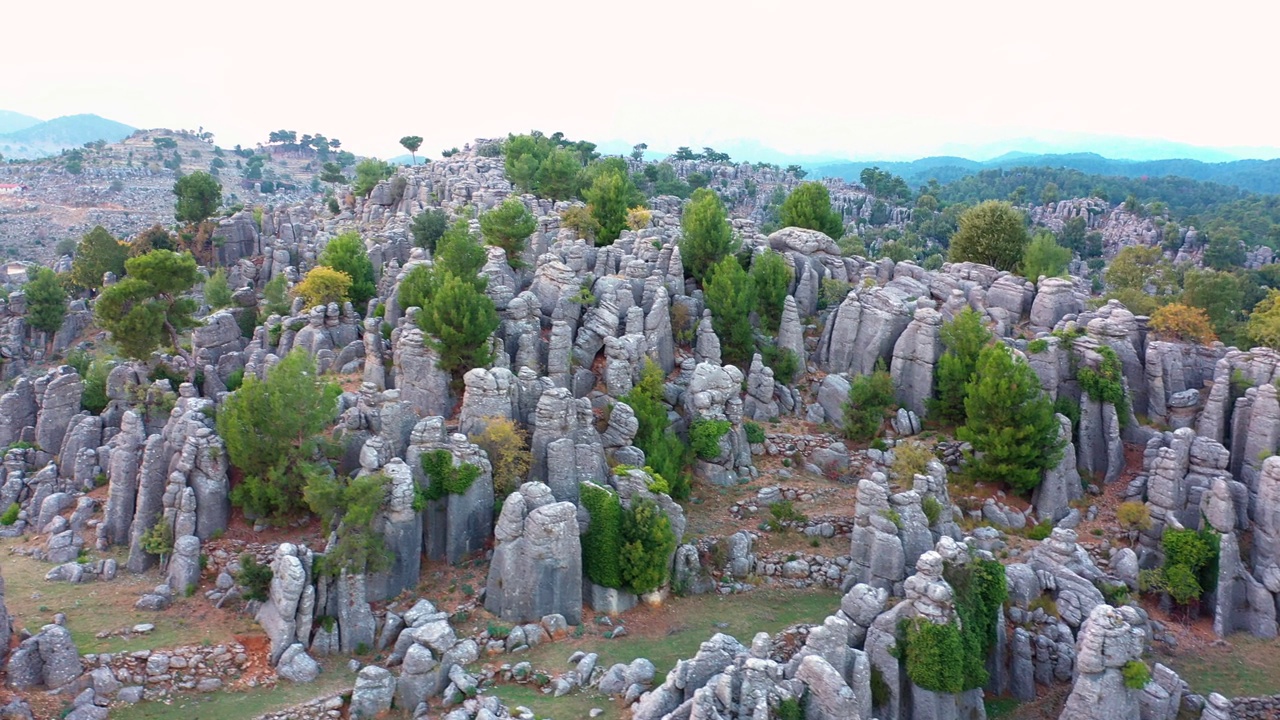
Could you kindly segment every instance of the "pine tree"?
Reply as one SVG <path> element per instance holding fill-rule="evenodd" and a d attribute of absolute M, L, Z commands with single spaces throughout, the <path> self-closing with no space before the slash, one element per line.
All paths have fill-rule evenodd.
<path fill-rule="evenodd" d="M 67 308 L 67 295 L 55 273 L 49 268 L 41 267 L 35 271 L 34 277 L 23 288 L 27 304 L 27 323 L 35 329 L 47 334 L 51 343 L 53 334 L 63 326 Z"/>
<path fill-rule="evenodd" d="M 204 298 L 209 307 L 215 310 L 231 306 L 232 301 L 232 292 L 228 284 L 225 271 L 220 267 L 204 284 Z"/>
<path fill-rule="evenodd" d="M 940 421 L 950 424 L 959 424 L 965 421 L 965 400 L 968 384 L 972 376 L 982 349 L 991 342 L 992 336 L 985 326 L 981 314 L 967 307 L 951 321 L 943 324 L 939 334 L 946 351 L 939 359 L 935 371 L 936 394 L 928 402 L 930 412 Z"/>
<path fill-rule="evenodd" d="M 974 453 L 966 462 L 965 473 L 976 480 L 1003 482 L 1018 493 L 1028 493 L 1040 483 L 1044 471 L 1053 467 L 1060 460 L 1064 443 L 1058 438 L 1059 428 L 1051 400 L 1042 392 L 1037 374 L 1024 360 L 1017 359 L 1004 344 L 991 344 L 981 351 L 965 400 L 966 425 L 957 430 L 958 438 L 972 444 Z"/>
<path fill-rule="evenodd" d="M 609 171 L 599 174 L 584 195 L 595 219 L 600 224 L 601 229 L 596 238 L 596 245 L 601 246 L 610 244 L 617 239 L 625 228 L 630 196 L 627 177 L 623 173 L 615 171 Z"/>
<path fill-rule="evenodd" d="M 537 222 L 522 202 L 514 198 L 509 198 L 500 205 L 482 214 L 479 219 L 483 236 L 489 245 L 500 247 L 505 251 L 508 265 L 515 270 L 525 265 L 522 259 L 526 240 L 537 227 Z"/>
<path fill-rule="evenodd" d="M 104 290 L 95 305 L 95 314 L 100 325 L 111 333 L 113 342 L 123 354 L 134 359 L 145 360 L 157 349 L 168 346 L 186 360 L 190 378 L 194 377 L 195 367 L 189 351 L 184 348 L 181 335 L 198 324 L 192 315 L 197 309 L 196 302 L 186 295 L 201 278 L 194 258 L 188 253 L 179 254 L 166 250 L 157 250 L 126 261 L 126 278 Z"/>
<path fill-rule="evenodd" d="M 700 284 L 704 283 L 710 268 L 734 251 L 735 245 L 725 208 L 719 197 L 711 190 L 699 189 L 685 206 L 682 218 L 683 237 L 680 243 L 681 259 L 686 271 Z"/>
<path fill-rule="evenodd" d="M 750 320 L 750 314 L 756 304 L 755 290 L 750 278 L 735 258 L 731 256 L 723 259 L 712 268 L 704 287 L 704 293 L 707 306 L 713 314 L 715 331 L 720 340 L 725 363 L 744 363 L 750 361 L 754 350 L 754 335 Z"/>
<path fill-rule="evenodd" d="M 320 433 L 327 429 L 337 414 L 337 400 L 342 388 L 320 380 L 310 355 L 298 348 L 268 370 L 266 380 L 260 381 L 252 374 L 247 375 L 242 386 L 229 396 L 218 412 L 217 425 L 232 464 L 244 474 L 245 480 L 232 491 L 232 501 L 260 516 L 287 515 L 303 508 L 302 492 L 316 449 Z"/>
<path fill-rule="evenodd" d="M 356 232 L 348 232 L 330 240 L 325 247 L 318 259 L 318 264 L 347 274 L 352 282 L 347 294 L 354 307 L 360 312 L 364 311 L 369 301 L 376 293 L 374 270 L 366 250 L 364 242 Z"/>
<path fill-rule="evenodd" d="M 843 235 L 843 217 L 831 208 L 829 190 L 820 182 L 805 182 L 798 185 L 784 200 L 779 210 L 779 218 L 784 227 L 799 227 L 823 232 L 833 239 L 840 239 Z"/>
<path fill-rule="evenodd" d="M 120 243 L 102 226 L 98 226 L 83 237 L 77 247 L 72 265 L 70 282 L 77 288 L 88 290 L 102 287 L 103 276 L 108 272 L 112 273 L 119 279 L 125 274 L 125 263 L 128 256 L 128 247 Z"/>
<path fill-rule="evenodd" d="M 438 241 L 449 227 L 448 218 L 444 211 L 439 209 L 433 209 L 416 215 L 411 224 L 410 229 L 413 236 L 415 245 L 426 249 L 429 253 L 434 254 L 436 250 L 436 245 Z"/>
<path fill-rule="evenodd" d="M 428 341 L 441 357 L 441 368 L 451 373 L 456 384 L 461 382 L 462 375 L 471 368 L 487 366 L 492 360 L 488 347 L 488 339 L 501 323 L 492 300 L 471 282 L 445 271 L 439 277 L 438 282 L 417 317 L 418 326 L 431 337 Z"/>
<path fill-rule="evenodd" d="M 758 302 L 757 309 L 763 330 L 773 334 L 778 331 L 785 300 L 789 290 L 793 274 L 791 263 L 780 253 L 769 250 L 756 256 L 752 262 L 750 274 Z"/>

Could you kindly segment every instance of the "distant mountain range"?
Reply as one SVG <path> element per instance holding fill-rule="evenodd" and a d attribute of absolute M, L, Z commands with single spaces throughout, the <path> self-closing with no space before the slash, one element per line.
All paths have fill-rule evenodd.
<path fill-rule="evenodd" d="M 917 187 L 933 179 L 944 184 L 985 170 L 1021 167 L 1045 167 L 1073 169 L 1088 174 L 1134 178 L 1176 176 L 1228 185 L 1259 193 L 1280 193 L 1280 160 L 1237 160 L 1226 162 L 1206 162 L 1190 159 L 1169 159 L 1140 161 L 1110 159 L 1096 153 L 1040 154 L 1011 152 L 983 163 L 955 156 L 929 157 L 909 162 L 887 161 L 864 161 L 831 163 L 808 166 L 814 177 L 837 177 L 856 182 L 862 170 L 874 166 L 904 178 L 910 186 Z"/>
<path fill-rule="evenodd" d="M 0 110 L 0 154 L 7 158 L 35 158 L 57 154 L 64 149 L 80 147 L 86 143 L 98 140 L 117 142 L 129 136 L 135 131 L 133 127 L 92 114 L 83 114 L 60 117 L 44 121 L 17 113 Z"/>

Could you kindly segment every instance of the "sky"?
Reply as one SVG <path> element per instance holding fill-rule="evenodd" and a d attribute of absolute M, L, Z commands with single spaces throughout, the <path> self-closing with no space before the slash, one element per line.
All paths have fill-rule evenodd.
<path fill-rule="evenodd" d="M 1274 95 L 1274 29 L 1280 22 L 1280 2 L 1222 0 L 1209 4 L 1167 0 L 1074 0 L 1068 3 L 905 0 L 850 1 L 654 0 L 647 2 L 379 0 L 373 4 L 250 0 L 179 4 L 170 0 L 68 0 L 55 4 L 25 1 L 0 11 L 0 41 L 6 69 L 0 72 L 0 108 L 45 118 L 92 112 L 136 127 L 205 128 L 224 146 L 262 142 L 273 128 L 323 134 L 360 155 L 401 155 L 400 136 L 420 135 L 426 155 L 479 138 L 538 129 L 597 142 L 646 142 L 657 150 L 746 140 L 796 155 L 899 159 L 995 143 L 1003 139 L 1068 135 L 1148 138 L 1209 147 L 1280 147 L 1279 99 Z"/>

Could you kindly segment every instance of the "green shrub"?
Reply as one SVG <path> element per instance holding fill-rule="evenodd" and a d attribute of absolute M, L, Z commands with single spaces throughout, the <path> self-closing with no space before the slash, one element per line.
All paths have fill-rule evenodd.
<path fill-rule="evenodd" d="M 963 688 L 967 690 L 984 686 L 989 681 L 984 661 L 997 641 L 996 625 L 1000 620 L 1001 609 L 1008 596 L 1004 566 L 997 561 L 972 558 L 967 564 L 949 563 L 944 569 L 944 577 L 953 588 L 956 613 L 964 630 L 961 639 L 963 650 Z"/>
<path fill-rule="evenodd" d="M 922 509 L 928 520 L 930 526 L 935 525 L 942 515 L 943 507 L 940 501 L 932 495 L 926 495 L 922 501 Z"/>
<path fill-rule="evenodd" d="M 880 432 L 886 412 L 895 404 L 893 381 L 881 362 L 871 375 L 856 376 L 851 382 L 847 402 L 844 407 L 845 420 L 844 435 L 850 439 L 863 442 L 870 441 Z"/>
<path fill-rule="evenodd" d="M 728 420 L 716 420 L 700 419 L 694 421 L 691 426 L 689 432 L 690 445 L 700 459 L 711 461 L 720 456 L 721 452 L 720 443 L 721 438 L 732 428 Z"/>
<path fill-rule="evenodd" d="M 379 472 L 346 480 L 325 472 L 316 472 L 309 477 L 303 494 L 308 506 L 322 519 L 326 532 L 334 531 L 338 540 L 325 555 L 324 569 L 327 574 L 335 577 L 344 571 L 353 574 L 378 573 L 391 567 L 393 558 L 380 533 L 373 530 L 373 520 L 386 501 L 391 479 Z"/>
<path fill-rule="evenodd" d="M 465 494 L 472 484 L 480 475 L 481 469 L 477 464 L 465 463 L 455 467 L 453 463 L 453 454 L 443 449 L 424 454 L 421 458 L 421 465 L 429 480 L 428 486 L 419 497 L 415 498 L 415 509 L 420 510 L 425 508 L 424 500 L 438 500 L 444 498 L 446 494 Z"/>
<path fill-rule="evenodd" d="M 495 639 L 506 639 L 509 635 L 511 631 L 511 627 L 491 622 L 487 625 L 487 631 L 490 638 Z"/>
<path fill-rule="evenodd" d="M 1122 667 L 1122 672 L 1125 686 L 1130 689 L 1135 690 L 1142 690 L 1151 680 L 1151 674 L 1145 663 L 1139 660 L 1131 660 Z"/>
<path fill-rule="evenodd" d="M 622 522 L 622 509 L 617 495 L 608 489 L 589 483 L 581 483 L 580 488 L 580 503 L 587 511 L 591 520 L 588 530 L 581 538 L 583 575 L 598 585 L 611 588 L 621 588 L 623 584 L 620 561 L 622 542 L 621 526 Z"/>
<path fill-rule="evenodd" d="M 926 474 L 928 463 L 935 457 L 932 451 L 919 442 L 912 441 L 898 444 L 894 449 L 894 461 L 891 467 L 891 474 L 894 480 L 910 487 L 916 474 Z"/>
<path fill-rule="evenodd" d="M 1082 368 L 1077 371 L 1077 380 L 1081 389 L 1090 399 L 1114 405 L 1122 426 L 1128 421 L 1129 409 L 1123 383 L 1123 369 L 1122 364 L 1115 350 L 1108 346 L 1102 345 L 1096 349 L 1103 358 L 1098 369 Z"/>
<path fill-rule="evenodd" d="M 670 558 L 676 547 L 676 540 L 667 515 L 654 502 L 633 497 L 631 508 L 623 513 L 621 537 L 622 543 L 620 568 L 623 581 L 632 592 L 643 594 L 659 587 L 667 580 Z"/>
<path fill-rule="evenodd" d="M 748 442 L 751 444 L 757 444 L 764 443 L 766 439 L 765 433 L 759 424 L 752 421 L 745 421 L 744 428 Z"/>
<path fill-rule="evenodd" d="M 691 469 L 694 459 L 694 451 L 670 430 L 671 423 L 663 399 L 665 392 L 665 379 L 661 368 L 651 360 L 646 360 L 640 382 L 633 387 L 632 391 L 620 399 L 633 409 L 639 425 L 634 444 L 645 452 L 647 465 L 666 479 L 671 489 L 670 495 L 677 500 L 687 500 L 691 491 Z"/>
<path fill-rule="evenodd" d="M 905 662 L 907 674 L 913 683 L 924 689 L 936 692 L 953 694 L 962 692 L 965 684 L 964 661 L 964 649 L 959 628 L 954 624 L 940 625 L 918 618 L 905 624 Z"/>
<path fill-rule="evenodd" d="M 1048 343 L 1046 339 L 1041 338 L 1028 342 L 1027 351 L 1030 354 L 1039 354 L 1048 351 Z"/>
<path fill-rule="evenodd" d="M 225 385 L 228 390 L 233 392 L 237 390 L 242 386 L 245 374 L 244 369 L 238 369 L 231 372 L 228 376 Z"/>
<path fill-rule="evenodd" d="M 12 526 L 17 522 L 21 509 L 18 502 L 12 503 L 0 517 L 0 525 L 7 526 Z"/>
<path fill-rule="evenodd" d="M 145 552 L 162 557 L 168 556 L 172 552 L 174 540 L 172 527 L 161 518 L 149 529 L 142 535 L 140 545 Z"/>
<path fill-rule="evenodd" d="M 803 524 L 807 522 L 807 516 L 795 509 L 791 500 L 781 500 L 769 506 L 771 518 L 765 524 L 767 529 L 774 532 L 785 532 L 791 524 Z"/>
<path fill-rule="evenodd" d="M 793 697 L 788 697 L 781 700 L 778 705 L 777 716 L 778 720 L 804 720 L 804 710 L 802 702 L 798 699 Z"/>
<path fill-rule="evenodd" d="M 773 370 L 775 381 L 787 385 L 791 385 L 800 371 L 802 364 L 800 358 L 791 350 L 779 347 L 773 344 L 766 344 L 761 347 L 763 363 Z"/>
<path fill-rule="evenodd" d="M 273 578 L 273 572 L 269 564 L 260 564 L 252 554 L 246 553 L 240 557 L 240 571 L 234 575 L 237 583 L 245 588 L 245 599 L 265 602 L 268 598 L 270 583 Z"/>
<path fill-rule="evenodd" d="M 1047 538 L 1051 535 L 1053 527 L 1052 522 L 1048 520 L 1044 520 L 1038 524 L 1027 528 L 1026 535 L 1027 538 L 1035 541 L 1041 541 Z"/>
<path fill-rule="evenodd" d="M 871 674 L 870 685 L 873 707 L 883 707 L 890 701 L 891 695 L 891 690 L 888 684 L 885 680 L 882 672 L 878 667 L 873 665 L 871 668 Z"/>

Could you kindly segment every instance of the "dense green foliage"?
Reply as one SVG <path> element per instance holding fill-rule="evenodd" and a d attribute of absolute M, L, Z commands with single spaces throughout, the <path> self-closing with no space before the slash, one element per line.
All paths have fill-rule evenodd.
<path fill-rule="evenodd" d="M 1123 382 L 1123 366 L 1115 350 L 1107 345 L 1100 345 L 1097 350 L 1102 359 L 1097 369 L 1088 367 L 1080 368 L 1077 372 L 1077 380 L 1081 389 L 1091 400 L 1113 404 L 1122 424 L 1127 420 L 1129 410 Z"/>
<path fill-rule="evenodd" d="M 786 297 L 789 291 L 793 273 L 792 265 L 782 254 L 768 250 L 753 257 L 750 273 L 757 301 L 756 309 L 758 313 L 762 329 L 769 333 L 777 333 Z"/>
<path fill-rule="evenodd" d="M 954 623 L 936 624 L 922 618 L 917 618 L 906 623 L 904 635 L 904 652 L 907 675 L 913 683 L 926 690 L 942 693 L 958 693 L 963 691 L 965 683 L 964 645 L 960 630 Z"/>
<path fill-rule="evenodd" d="M 1068 265 L 1072 258 L 1071 248 L 1061 246 L 1051 232 L 1037 232 L 1025 249 L 1021 263 L 1020 274 L 1035 283 L 1041 276 L 1052 277 L 1065 276 Z"/>
<path fill-rule="evenodd" d="M 0 526 L 13 526 L 17 521 L 21 510 L 21 506 L 17 502 L 13 502 L 0 517 Z"/>
<path fill-rule="evenodd" d="M 351 275 L 322 264 L 311 269 L 302 280 L 293 287 L 292 291 L 295 296 L 303 299 L 305 308 L 312 308 L 318 306 L 326 306 L 331 303 L 343 303 L 349 300 L 349 294 L 352 283 Z"/>
<path fill-rule="evenodd" d="M 82 374 L 84 384 L 81 399 L 81 408 L 95 414 L 101 414 L 109 402 L 106 392 L 106 382 L 109 374 L 114 364 L 102 358 L 94 358 L 89 365 L 86 372 Z"/>
<path fill-rule="evenodd" d="M 189 360 L 189 354 L 182 347 L 181 334 L 197 325 L 192 313 L 197 310 L 196 303 L 185 295 L 201 278 L 194 258 L 188 253 L 179 254 L 166 250 L 156 250 L 141 256 L 132 258 L 125 262 L 127 277 L 104 290 L 95 304 L 95 315 L 100 326 L 111 333 L 113 343 L 127 357 L 142 360 L 148 359 L 152 352 L 167 345 Z"/>
<path fill-rule="evenodd" d="M 383 180 L 389 178 L 395 170 L 386 162 L 376 158 L 369 158 L 359 162 L 355 168 L 356 176 L 352 183 L 352 189 L 355 194 L 361 196 L 368 196 L 377 184 Z"/>
<path fill-rule="evenodd" d="M 895 404 L 894 389 L 891 377 L 881 361 L 872 374 L 855 376 L 851 381 L 848 399 L 844 407 L 844 435 L 850 439 L 862 442 L 869 441 L 879 434 L 887 411 Z"/>
<path fill-rule="evenodd" d="M 935 370 L 936 393 L 928 400 L 929 410 L 938 419 L 947 424 L 959 424 L 964 422 L 966 415 L 965 406 L 968 384 L 977 365 L 978 357 L 984 347 L 990 344 L 993 338 L 983 321 L 983 316 L 967 306 L 953 320 L 943 324 L 940 330 L 940 337 L 946 350 L 940 357 Z"/>
<path fill-rule="evenodd" d="M 961 640 L 963 648 L 964 690 L 984 687 L 989 679 L 984 662 L 997 642 L 997 623 L 1002 622 L 1003 605 L 1008 595 L 1004 565 L 997 561 L 973 558 L 967 563 L 948 563 L 944 569 L 944 577 L 953 588 L 956 614 L 963 629 Z"/>
<path fill-rule="evenodd" d="M 1219 539 L 1213 531 L 1208 529 L 1198 531 L 1189 529 L 1177 530 L 1166 528 L 1162 537 L 1163 565 L 1149 580 L 1150 589 L 1157 589 L 1167 592 L 1179 605 L 1189 605 L 1216 586 L 1218 567 Z"/>
<path fill-rule="evenodd" d="M 1002 343 L 985 347 L 979 355 L 974 374 L 966 390 L 966 424 L 958 429 L 957 437 L 973 445 L 974 454 L 966 461 L 965 470 L 970 477 L 984 481 L 1003 482 L 1019 493 L 1028 493 L 1040 483 L 1044 471 L 1057 465 L 1065 442 L 1059 439 L 1059 425 L 1054 413 L 1052 401 L 1042 392 L 1037 375 L 1027 363 L 1019 359 Z"/>
<path fill-rule="evenodd" d="M 331 530 L 336 533 L 337 541 L 326 554 L 322 570 L 333 577 L 343 572 L 355 575 L 380 572 L 389 568 L 393 560 L 382 536 L 373 526 L 374 518 L 386 501 L 390 480 L 385 474 L 378 473 L 347 479 L 336 477 L 330 472 L 314 472 L 309 475 L 303 494 L 308 505 L 321 519 L 327 531 Z"/>
<path fill-rule="evenodd" d="M 689 432 L 690 445 L 699 458 L 709 461 L 714 460 L 721 455 L 720 440 L 732 428 L 728 420 L 697 419 L 691 424 Z"/>
<path fill-rule="evenodd" d="M 1132 690 L 1142 690 L 1151 680 L 1151 674 L 1145 663 L 1140 660 L 1131 660 L 1122 667 L 1122 673 L 1125 687 Z"/>
<path fill-rule="evenodd" d="M 244 479 L 231 493 L 232 502 L 257 516 L 281 517 L 302 509 L 302 490 L 310 475 L 328 471 L 327 465 L 317 467 L 320 434 L 326 430 L 337 414 L 336 401 L 342 389 L 319 378 L 310 355 L 300 349 L 292 352 L 269 370 L 263 382 L 251 375 L 245 378 L 242 387 L 229 396 L 217 416 L 218 433 L 224 440 L 231 463 L 244 474 Z"/>
<path fill-rule="evenodd" d="M 627 213 L 630 206 L 629 202 L 635 195 L 635 189 L 625 172 L 612 169 L 596 175 L 590 185 L 584 190 L 583 195 L 599 228 L 596 234 L 595 244 L 601 246 L 610 244 L 617 239 L 626 227 Z"/>
<path fill-rule="evenodd" d="M 244 597 L 246 600 L 264 602 L 268 599 L 270 583 L 273 577 L 272 565 L 258 563 L 253 554 L 245 553 L 240 557 L 240 571 L 234 574 L 236 582 L 245 589 Z"/>
<path fill-rule="evenodd" d="M 364 313 L 369 300 L 376 294 L 374 269 L 368 256 L 364 242 L 358 233 L 351 231 L 338 236 L 328 242 L 317 260 L 318 264 L 347 274 L 353 280 L 347 294 L 357 312 Z"/>
<path fill-rule="evenodd" d="M 584 166 L 598 156 L 593 143 L 582 141 L 575 142 L 565 139 L 560 132 L 548 137 L 537 130 L 529 134 L 509 136 L 502 146 L 506 175 L 520 192 L 554 200 L 568 200 L 577 194 L 579 187 L 579 176 Z"/>
<path fill-rule="evenodd" d="M 824 184 L 817 182 L 805 182 L 799 184 L 784 200 L 779 210 L 779 218 L 782 226 L 800 227 L 823 232 L 833 239 L 840 239 L 843 235 L 843 219 L 839 213 L 831 208 L 829 191 Z"/>
<path fill-rule="evenodd" d="M 460 383 L 462 375 L 471 368 L 487 366 L 492 360 L 487 341 L 501 323 L 493 302 L 482 290 L 477 289 L 474 280 L 468 280 L 445 271 L 417 316 L 417 324 L 428 337 L 426 341 L 440 354 L 440 368 L 453 375 L 455 383 Z"/>
<path fill-rule="evenodd" d="M 676 539 L 668 518 L 664 511 L 654 502 L 633 496 L 630 508 L 622 514 L 620 569 L 623 582 L 633 593 L 642 594 L 659 588 L 667 579 L 671 556 L 676 547 Z"/>
<path fill-rule="evenodd" d="M 424 248 L 430 253 L 434 254 L 437 242 L 445 232 L 449 225 L 448 217 L 444 211 L 439 209 L 432 209 L 418 214 L 413 219 L 410 228 L 416 246 Z"/>
<path fill-rule="evenodd" d="M 228 283 L 224 268 L 218 268 L 204 283 L 203 290 L 205 301 L 211 309 L 216 310 L 230 306 L 232 302 L 232 291 Z"/>
<path fill-rule="evenodd" d="M 1185 305 L 1202 309 L 1206 314 L 1215 334 L 1229 344 L 1236 343 L 1246 308 L 1245 286 L 1252 282 L 1251 278 L 1243 278 L 1229 272 L 1206 270 L 1188 270 L 1183 277 L 1183 291 L 1179 301 Z"/>
<path fill-rule="evenodd" d="M 263 290 L 264 311 L 267 315 L 274 314 L 283 316 L 288 314 L 291 308 L 290 304 L 287 298 L 287 277 L 283 274 L 279 274 L 266 283 Z"/>
<path fill-rule="evenodd" d="M 628 394 L 620 399 L 633 409 L 639 427 L 633 443 L 646 454 L 646 464 L 669 482 L 671 496 L 678 500 L 688 499 L 691 490 L 691 477 L 690 468 L 695 460 L 693 450 L 672 432 L 667 407 L 663 402 L 665 381 L 661 368 L 651 360 L 646 360 L 641 379 Z"/>
<path fill-rule="evenodd" d="M 622 525 L 622 509 L 617 495 L 609 489 L 587 483 L 581 483 L 579 497 L 580 503 L 590 516 L 588 531 L 581 536 L 583 576 L 600 586 L 611 588 L 621 588 L 623 584 L 621 571 Z"/>
<path fill-rule="evenodd" d="M 687 273 L 700 284 L 704 282 L 712 267 L 733 253 L 737 245 L 728 222 L 726 209 L 718 196 L 712 191 L 701 189 L 694 193 L 689 203 L 685 206 L 681 221 L 683 236 L 680 244 L 681 260 Z"/>
<path fill-rule="evenodd" d="M 425 500 L 439 500 L 450 494 L 458 495 L 465 494 L 481 473 L 480 466 L 469 463 L 455 465 L 453 455 L 444 449 L 422 454 L 420 462 L 429 482 L 423 496 Z"/>
<path fill-rule="evenodd" d="M 750 319 L 751 312 L 756 308 L 756 297 L 754 284 L 739 262 L 734 257 L 725 257 L 712 267 L 704 284 L 706 307 L 712 311 L 713 326 L 721 344 L 724 363 L 750 363 L 755 347 L 754 332 Z"/>
<path fill-rule="evenodd" d="M 32 328 L 48 334 L 52 343 L 52 334 L 57 332 L 62 326 L 65 319 L 67 308 L 67 294 L 59 279 L 52 269 L 41 267 L 34 271 L 34 276 L 23 288 L 27 305 L 27 322 Z"/>
<path fill-rule="evenodd" d="M 987 201 L 967 210 L 959 217 L 958 226 L 950 241 L 949 258 L 951 262 L 975 262 L 991 266 L 1002 270 L 1015 271 L 1021 262 L 1029 239 L 1024 215 L 1007 202 Z"/>
<path fill-rule="evenodd" d="M 500 205 L 482 214 L 479 219 L 481 230 L 486 242 L 490 245 L 502 248 L 505 252 L 508 265 L 514 269 L 524 267 L 522 256 L 525 249 L 525 241 L 537 227 L 537 222 L 521 201 L 515 198 L 509 198 Z"/>
<path fill-rule="evenodd" d="M 412 164 L 416 164 L 416 152 L 421 146 L 424 139 L 420 136 L 403 136 L 399 141 L 402 146 L 411 153 Z"/>
<path fill-rule="evenodd" d="M 97 226 L 84 236 L 77 246 L 73 260 L 70 281 L 74 287 L 87 290 L 100 288 L 105 274 L 109 272 L 114 274 L 118 280 L 125 274 L 125 263 L 129 253 L 129 247 L 118 242 L 103 226 Z"/>
<path fill-rule="evenodd" d="M 217 179 L 204 171 L 197 171 L 179 178 L 174 184 L 173 192 L 177 197 L 175 208 L 175 217 L 178 221 L 195 225 L 202 222 L 215 214 L 222 203 L 221 186 Z"/>
<path fill-rule="evenodd" d="M 775 380 L 785 385 L 790 385 L 802 368 L 802 362 L 793 350 L 778 347 L 776 344 L 771 343 L 760 346 L 762 358 L 766 366 L 773 371 Z"/>

